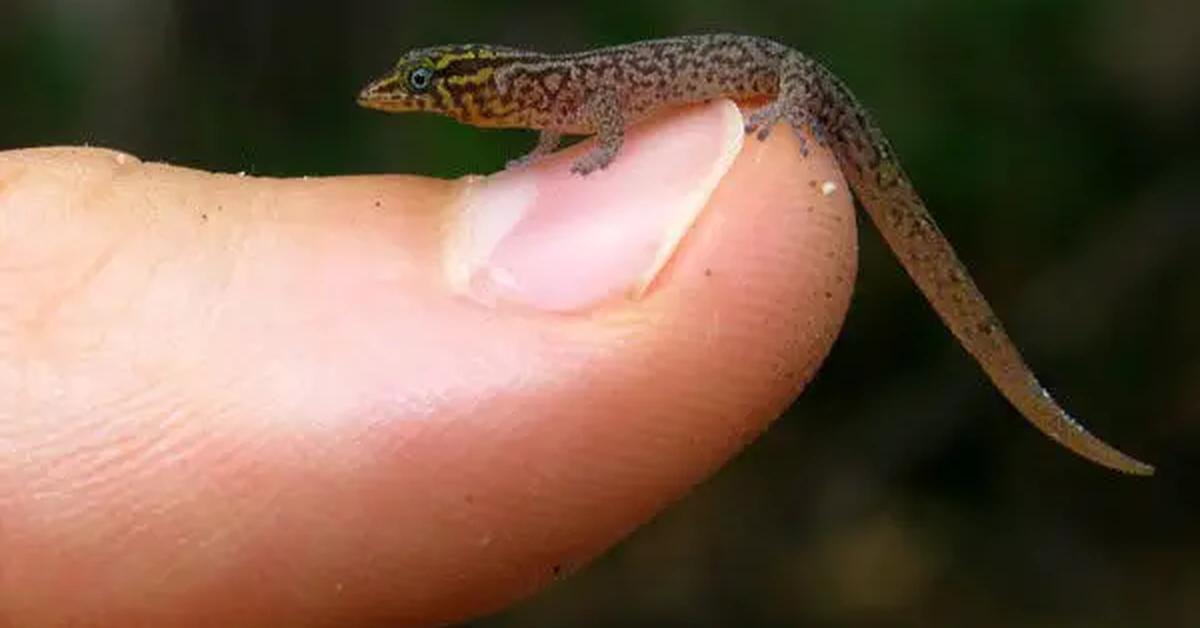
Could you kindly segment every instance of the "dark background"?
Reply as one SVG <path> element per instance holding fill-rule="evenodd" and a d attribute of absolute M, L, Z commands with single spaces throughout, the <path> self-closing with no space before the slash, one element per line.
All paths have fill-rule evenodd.
<path fill-rule="evenodd" d="M 432 116 L 392 117 L 354 107 L 355 91 L 408 47 L 478 40 L 556 52 L 689 32 L 730 31 L 768 35 L 814 55 L 846 79 L 887 130 L 932 209 L 1049 388 L 1098 435 L 1160 467 L 1153 480 L 1125 478 L 1080 461 L 1024 424 L 939 324 L 871 228 L 864 223 L 861 277 L 845 330 L 809 392 L 770 431 L 719 474 L 591 567 L 481 626 L 660 624 L 856 626 L 1200 626 L 1200 471 L 1200 155 L 1200 4 L 1187 0 L 1142 3 L 1117 0 L 740 1 L 621 3 L 614 0 L 556 3 L 503 1 L 293 2 L 0 0 L 0 148 L 86 143 L 198 168 L 286 176 L 405 171 L 445 176 L 494 170 L 532 145 L 531 133 L 472 130 Z"/>

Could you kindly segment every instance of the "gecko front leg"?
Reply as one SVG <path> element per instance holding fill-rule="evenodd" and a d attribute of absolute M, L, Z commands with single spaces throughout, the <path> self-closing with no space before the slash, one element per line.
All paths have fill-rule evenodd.
<path fill-rule="evenodd" d="M 604 90 L 594 95 L 585 105 L 582 117 L 595 132 L 597 145 L 572 165 L 571 172 L 585 176 L 590 173 L 608 166 L 615 158 L 623 144 L 625 119 L 621 111 L 618 95 L 610 90 Z"/>
<path fill-rule="evenodd" d="M 551 153 L 560 145 L 562 137 L 562 133 L 556 130 L 544 129 L 540 131 L 536 146 L 526 154 L 516 159 L 510 160 L 507 164 L 507 168 L 512 169 L 520 168 L 530 164 Z"/>

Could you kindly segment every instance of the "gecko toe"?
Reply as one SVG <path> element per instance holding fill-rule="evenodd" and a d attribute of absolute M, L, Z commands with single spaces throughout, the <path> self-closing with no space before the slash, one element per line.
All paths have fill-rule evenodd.
<path fill-rule="evenodd" d="M 614 160 L 616 151 L 610 148 L 604 147 L 600 147 L 576 160 L 572 165 L 571 172 L 580 175 L 585 176 L 599 170 L 603 170 Z"/>
<path fill-rule="evenodd" d="M 531 164 L 533 160 L 525 157 L 510 160 L 506 162 L 506 170 L 517 170 L 525 167 Z"/>
<path fill-rule="evenodd" d="M 782 118 L 782 106 L 776 101 L 751 113 L 746 122 L 745 128 L 747 133 L 755 133 L 758 140 L 765 141 L 769 136 L 773 128 Z"/>
<path fill-rule="evenodd" d="M 603 167 L 596 164 L 586 162 L 586 160 L 580 160 L 573 164 L 571 168 L 571 173 L 586 177 L 586 176 Z"/>

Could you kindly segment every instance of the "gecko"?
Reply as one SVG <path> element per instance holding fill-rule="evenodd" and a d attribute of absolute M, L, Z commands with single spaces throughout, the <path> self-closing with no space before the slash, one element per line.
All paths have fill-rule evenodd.
<path fill-rule="evenodd" d="M 483 44 L 455 44 L 406 51 L 392 68 L 359 92 L 359 105 L 384 112 L 433 112 L 472 126 L 539 130 L 537 144 L 527 155 L 509 163 L 510 167 L 525 165 L 556 150 L 564 135 L 592 135 L 595 145 L 572 164 L 571 171 L 583 176 L 604 168 L 619 156 L 626 127 L 666 109 L 725 97 L 739 102 L 766 102 L 746 117 L 746 132 L 764 141 L 777 123 L 787 122 L 796 133 L 801 154 L 808 155 L 808 138 L 830 150 L 856 198 L 935 312 L 1008 401 L 1035 427 L 1070 450 L 1095 463 L 1128 474 L 1151 475 L 1155 468 L 1119 451 L 1091 433 L 1065 411 L 1040 384 L 904 172 L 888 139 L 842 80 L 813 58 L 773 40 L 748 35 L 703 34 L 644 41 L 568 54 L 550 54 Z"/>

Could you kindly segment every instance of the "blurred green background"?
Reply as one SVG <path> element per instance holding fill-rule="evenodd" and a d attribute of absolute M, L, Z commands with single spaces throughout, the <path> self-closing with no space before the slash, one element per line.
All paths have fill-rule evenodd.
<path fill-rule="evenodd" d="M 688 32 L 733 31 L 771 36 L 822 59 L 850 84 L 886 129 L 927 201 L 1048 387 L 1095 431 L 1119 447 L 1160 466 L 1153 480 L 1124 478 L 1082 462 L 1025 425 L 942 328 L 870 227 L 864 224 L 861 275 L 846 328 L 820 375 L 786 416 L 728 467 L 605 557 L 535 598 L 478 626 L 722 625 L 839 626 L 1198 626 L 1200 610 L 1200 154 L 1200 4 L 1193 1 L 998 0 L 699 2 L 372 1 L 304 2 L 0 0 L 0 148 L 87 143 L 198 168 L 286 176 L 405 171 L 446 176 L 494 170 L 532 145 L 531 133 L 469 129 L 435 117 L 392 117 L 354 107 L 355 91 L 408 47 L 477 40 L 557 52 Z"/>

